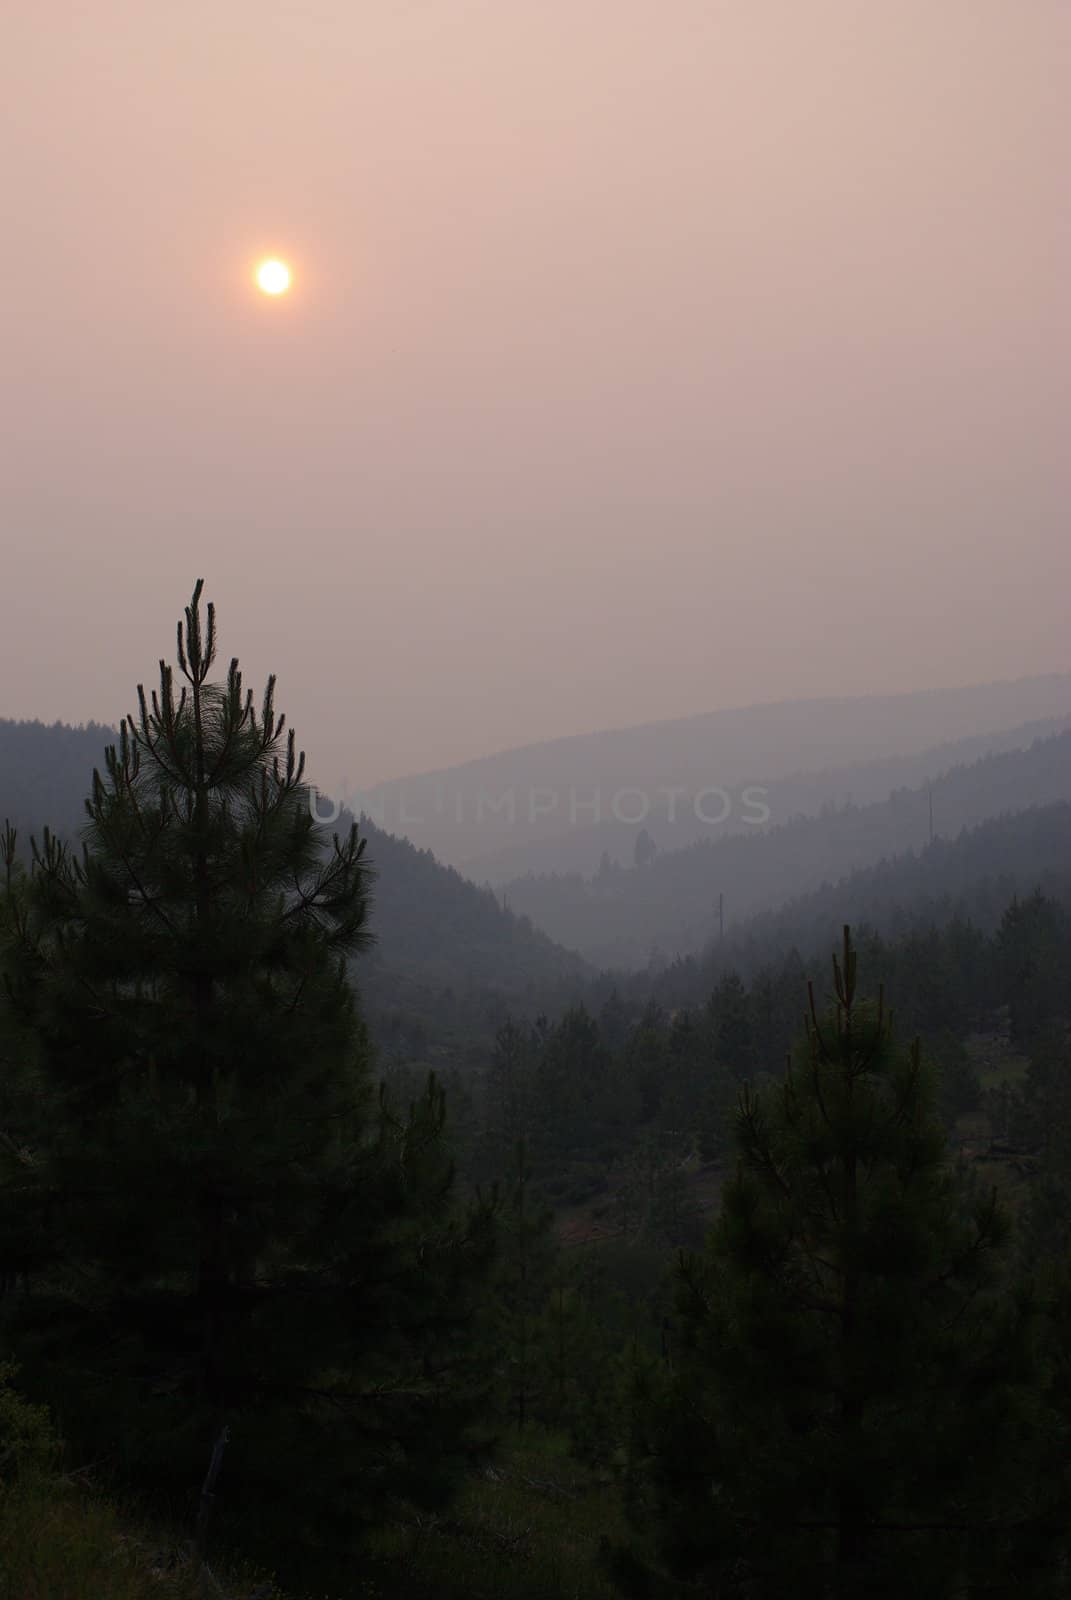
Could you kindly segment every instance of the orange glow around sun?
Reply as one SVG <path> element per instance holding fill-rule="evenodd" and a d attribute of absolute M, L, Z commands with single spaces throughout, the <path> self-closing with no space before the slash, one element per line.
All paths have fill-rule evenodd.
<path fill-rule="evenodd" d="M 271 296 L 277 296 L 285 294 L 291 286 L 291 272 L 287 264 L 279 259 L 272 258 L 261 261 L 256 268 L 255 277 L 257 285 L 264 294 Z"/>

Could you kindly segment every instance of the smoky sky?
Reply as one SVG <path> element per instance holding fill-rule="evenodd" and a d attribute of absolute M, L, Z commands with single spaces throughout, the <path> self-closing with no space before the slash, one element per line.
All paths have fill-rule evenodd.
<path fill-rule="evenodd" d="M 270 670 L 321 783 L 366 783 L 550 736 L 778 698 L 910 689 L 1068 668 L 1068 335 L 1071 10 L 1063 0 L 202 0 L 9 0 L 4 10 L 0 160 L 4 212 L 0 304 L 1 714 L 73 721 L 118 718 L 173 641 L 174 623 L 198 575 L 219 605 L 222 654 L 240 654 L 251 682 Z M 252 289 L 252 264 L 267 253 L 292 263 L 294 292 L 271 304 Z"/>

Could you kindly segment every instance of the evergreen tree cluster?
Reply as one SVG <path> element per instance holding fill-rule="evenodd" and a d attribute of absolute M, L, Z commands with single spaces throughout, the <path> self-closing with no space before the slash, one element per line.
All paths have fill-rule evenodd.
<path fill-rule="evenodd" d="M 603 1538 L 594 1594 L 715 1597 L 1060 1596 L 1068 1586 L 1071 1287 L 1066 1226 L 1071 1216 L 1071 918 L 1041 893 L 1012 900 L 994 932 L 965 919 L 843 938 L 825 995 L 796 950 L 741 972 L 713 962 L 676 995 L 672 969 L 532 1018 L 500 1011 L 493 1046 L 455 1058 L 445 1081 L 423 1071 L 431 1041 L 376 1059 L 357 992 L 368 958 L 373 868 L 356 824 L 332 835 L 316 819 L 302 757 L 275 706 L 273 679 L 256 703 L 234 661 L 216 677 L 217 619 L 196 585 L 175 650 L 94 773 L 79 847 L 8 825 L 0 838 L 0 1495 L 7 1461 L 55 1456 L 53 1426 L 116 1487 L 187 1526 L 207 1593 L 216 1549 L 247 1551 L 271 1565 L 294 1594 L 471 1594 L 390 1553 L 400 1527 L 443 1536 L 453 1505 L 529 1439 L 553 1440 L 615 1499 L 629 1532 Z M 979 1061 L 977 1039 L 997 1041 L 1002 1071 Z M 482 1550 L 478 1515 L 464 1537 Z"/>
<path fill-rule="evenodd" d="M 217 623 L 198 586 L 178 631 L 177 670 L 166 664 L 94 776 L 80 855 L 46 833 L 21 872 L 10 832 L 5 850 L 9 1073 L 5 1072 L 0 1241 L 6 1283 L 3 1330 L 29 1381 L 50 1398 L 69 1440 L 162 1497 L 187 1497 L 216 1442 L 225 1437 L 233 1521 L 253 1507 L 257 1541 L 283 1516 L 300 1547 L 346 1549 L 363 1521 L 398 1494 L 437 1499 L 449 1483 L 449 1459 L 465 1457 L 482 1380 L 465 1337 L 491 1241 L 488 1205 L 454 1207 L 442 1091 L 433 1081 L 406 1107 L 378 1092 L 347 962 L 365 945 L 371 875 L 356 828 L 326 841 L 311 812 L 302 758 L 275 707 L 272 679 L 258 708 L 233 660 L 222 683 L 213 681 Z"/>
<path fill-rule="evenodd" d="M 1050 1592 L 1066 1506 L 1065 1432 L 1050 1366 L 1039 1354 L 1038 1301 L 1025 1279 L 1013 1286 L 1006 1263 L 1011 1220 L 993 1192 L 967 1182 L 948 1161 L 932 1081 L 917 1044 L 899 1045 L 882 995 L 865 1002 L 857 990 L 857 956 L 846 930 L 830 1009 L 821 1015 L 812 996 L 807 1029 L 781 1083 L 740 1098 L 737 1166 L 705 1250 L 680 1260 L 678 1272 L 679 1347 L 671 1362 L 639 1383 L 632 1452 L 632 1509 L 656 1563 L 711 1594 L 877 1595 Z M 645 1593 L 644 1564 L 634 1556 L 621 1569 Z"/>

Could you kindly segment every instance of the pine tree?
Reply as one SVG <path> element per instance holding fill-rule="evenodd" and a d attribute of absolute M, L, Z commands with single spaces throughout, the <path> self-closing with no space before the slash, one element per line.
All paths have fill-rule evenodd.
<path fill-rule="evenodd" d="M 496 1340 L 501 1356 L 499 1369 L 502 1404 L 518 1431 L 523 1431 L 537 1411 L 544 1415 L 551 1355 L 548 1337 L 548 1307 L 556 1254 L 552 1231 L 552 1213 L 534 1196 L 524 1143 L 519 1141 L 500 1221 L 500 1246 L 496 1277 L 497 1301 Z"/>
<path fill-rule="evenodd" d="M 633 1086 L 639 1101 L 640 1120 L 644 1123 L 652 1122 L 659 1112 L 666 1079 L 665 1061 L 666 1053 L 666 1037 L 665 1018 L 658 1004 L 652 1000 L 628 1035 L 619 1070 Z"/>
<path fill-rule="evenodd" d="M 38 1179 L 34 1150 L 44 1131 L 40 1089 L 33 1038 L 20 1021 L 17 1001 L 24 985 L 16 955 L 29 930 L 28 880 L 18 854 L 18 832 L 7 820 L 0 835 L 0 1071 L 0 1298 L 18 1288 L 47 1255 L 44 1228 L 43 1192 Z"/>
<path fill-rule="evenodd" d="M 491 1163 L 503 1162 L 528 1134 L 531 1117 L 531 1054 L 529 1034 L 508 1016 L 496 1033 L 493 1052 L 484 1077 L 484 1118 L 486 1154 Z"/>
<path fill-rule="evenodd" d="M 1047 1592 L 1030 1562 L 1042 1563 L 1051 1487 L 1037 1465 L 1050 1429 L 1031 1352 L 1026 1302 L 996 1293 L 1007 1222 L 993 1195 L 977 1195 L 948 1162 L 931 1080 L 918 1048 L 898 1047 L 884 1003 L 858 999 L 855 954 L 846 930 L 829 1014 L 821 1016 L 812 996 L 805 1035 L 781 1086 L 742 1094 L 739 1121 L 740 1164 L 704 1254 L 680 1259 L 674 1369 L 666 1379 L 653 1367 L 639 1393 L 633 1449 L 633 1508 L 638 1521 L 655 1532 L 620 1563 L 637 1594 L 658 1592 L 657 1570 L 674 1574 L 691 1591 L 721 1596 L 959 1595 L 1014 1580 L 1019 1592 Z"/>
<path fill-rule="evenodd" d="M 621 1092 L 621 1086 L 611 1082 L 610 1056 L 600 1037 L 598 1022 L 581 1005 L 569 1008 L 554 1027 L 533 1042 L 535 1057 L 532 1084 L 532 1114 L 533 1146 L 540 1162 L 564 1160 L 605 1138 L 608 1129 L 634 1122 L 638 1109 Z"/>
<path fill-rule="evenodd" d="M 657 846 L 646 827 L 640 829 L 636 837 L 634 847 L 634 863 L 637 869 L 641 869 L 650 865 L 657 853 Z"/>
<path fill-rule="evenodd" d="M 712 1026 L 716 1059 L 739 1081 L 747 1080 L 755 1069 L 757 1058 L 748 992 L 737 972 L 729 972 L 720 980 L 711 997 L 709 1004 L 709 1015 Z"/>
<path fill-rule="evenodd" d="M 1029 1068 L 1019 1096 L 1013 1132 L 1015 1142 L 1033 1153 L 1035 1170 L 1025 1206 L 1025 1231 L 1028 1250 L 1041 1257 L 1060 1262 L 1066 1257 L 1071 1219 L 1071 1027 L 1060 1021 L 1034 1033 Z"/>
<path fill-rule="evenodd" d="M 450 1202 L 452 1170 L 443 1145 L 444 1099 L 435 1083 L 403 1114 L 373 1092 L 369 1049 L 347 963 L 367 944 L 371 873 L 356 827 L 328 842 L 312 813 L 303 760 L 275 708 L 272 678 L 258 710 L 234 660 L 223 683 L 213 681 L 217 621 L 198 584 L 178 630 L 178 671 L 161 661 L 159 688 L 139 701 L 92 785 L 83 853 L 76 857 L 49 837 L 34 847 L 31 912 L 16 941 L 22 1013 L 35 1036 L 48 1121 L 34 1156 L 49 1219 L 48 1255 L 10 1318 L 10 1336 L 75 1441 L 170 1494 L 194 1485 L 224 1424 L 231 1429 L 223 1479 L 267 1527 L 282 1506 L 292 1542 L 327 1544 L 333 1508 L 339 1530 L 356 1527 L 377 1497 L 442 1489 L 444 1463 L 463 1437 L 471 1391 L 462 1336 L 488 1242 L 486 1209 L 459 1220 Z"/>
<path fill-rule="evenodd" d="M 1024 901 L 1016 898 L 1004 913 L 996 940 L 997 978 L 1009 1000 L 1011 1038 L 1017 1044 L 1029 1046 L 1035 1035 L 1055 1019 L 1071 1023 L 1071 1000 L 1069 996 L 1065 956 L 1069 938 L 1069 918 L 1066 910 L 1038 891 Z"/>

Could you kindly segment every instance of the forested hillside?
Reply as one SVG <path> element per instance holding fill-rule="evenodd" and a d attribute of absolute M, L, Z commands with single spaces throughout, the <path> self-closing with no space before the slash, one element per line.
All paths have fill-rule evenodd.
<path fill-rule="evenodd" d="M 986 755 L 1025 749 L 1037 739 L 1068 730 L 1071 716 L 1045 718 L 1007 729 L 950 741 L 910 754 L 773 777 L 728 791 L 729 804 L 713 793 L 700 803 L 706 819 L 716 818 L 725 810 L 724 820 L 706 820 L 696 815 L 694 804 L 679 796 L 673 823 L 656 807 L 642 822 L 624 823 L 610 818 L 596 825 L 587 824 L 581 811 L 575 824 L 549 838 L 511 845 L 474 857 L 464 865 L 469 875 L 506 888 L 516 877 L 571 873 L 592 878 L 601 866 L 633 866 L 641 833 L 646 834 L 658 851 L 676 850 L 703 839 L 712 843 L 731 833 L 751 835 L 793 820 L 849 805 L 862 806 L 887 799 L 893 791 L 930 785 L 954 768 L 975 763 Z"/>
<path fill-rule="evenodd" d="M 77 728 L 59 722 L 49 725 L 36 721 L 15 721 L 0 719 L 0 816 L 7 816 L 26 840 L 32 830 L 46 824 L 61 834 L 69 834 L 85 823 L 85 803 L 93 768 L 102 764 L 105 747 L 116 739 L 115 729 L 94 722 Z"/>
<path fill-rule="evenodd" d="M 16 4 L 4 7 L 0 389 L 0 1600 L 1071 1600 L 1071 456 L 1067 436 L 1071 259 L 1071 0 L 578 0 L 111 0 Z"/>
<path fill-rule="evenodd" d="M 936 839 L 932 844 L 864 868 L 767 913 L 744 920 L 721 944 L 714 937 L 703 954 L 708 960 L 753 966 L 761 951 L 764 959 L 794 947 L 809 954 L 826 949 L 849 914 L 854 922 L 893 938 L 927 923 L 941 927 L 955 916 L 967 918 L 982 931 L 993 932 L 1010 900 L 1038 891 L 1071 905 L 1071 804 L 1065 802 L 1004 816 L 965 830 L 953 839 Z"/>
<path fill-rule="evenodd" d="M 504 890 L 509 905 L 601 966 L 643 966 L 654 952 L 662 960 L 698 951 L 718 929 L 720 895 L 727 926 L 888 857 L 924 847 L 931 835 L 946 841 L 987 818 L 1071 798 L 1071 733 L 1035 741 L 1028 749 L 990 756 L 950 771 L 931 785 L 896 791 L 887 800 L 866 806 L 846 805 L 816 817 L 798 819 L 760 834 L 732 837 L 660 854 L 644 866 L 604 871 L 587 880 L 579 875 L 530 876 L 512 881 Z"/>
<path fill-rule="evenodd" d="M 507 993 L 519 993 L 545 982 L 582 976 L 587 969 L 582 960 L 551 941 L 525 918 L 504 909 L 492 890 L 477 886 L 452 868 L 441 865 L 431 853 L 381 830 L 364 817 L 359 819 L 360 832 L 367 841 L 367 859 L 377 875 L 369 924 L 375 936 L 375 963 L 404 979 L 417 980 L 430 986 L 499 989 Z"/>
<path fill-rule="evenodd" d="M 644 818 L 667 844 L 682 845 L 694 836 L 694 800 L 713 786 L 730 790 L 738 798 L 742 788 L 863 763 L 893 761 L 957 740 L 985 739 L 1034 721 L 1065 721 L 1071 713 L 1071 675 L 1053 674 L 1046 677 L 900 695 L 876 695 L 762 704 L 526 746 L 432 773 L 404 776 L 369 790 L 360 803 L 382 825 L 434 850 L 438 858 L 501 881 L 498 851 L 522 852 L 529 846 L 615 819 L 615 796 L 624 815 L 635 817 L 642 804 L 650 809 Z M 880 790 L 916 779 L 907 771 Z"/>
<path fill-rule="evenodd" d="M 370 918 L 376 942 L 368 976 L 368 997 L 373 1021 L 405 1004 L 410 1024 L 417 1026 L 434 1010 L 453 1016 L 463 1032 L 485 1029 L 489 993 L 527 999 L 534 1007 L 559 1001 L 586 972 L 586 963 L 533 928 L 528 919 L 505 910 L 490 891 L 480 888 L 410 844 L 361 819 L 370 858 L 378 874 Z M 117 739 L 114 730 L 95 724 L 84 727 L 0 722 L 0 822 L 7 817 L 17 829 L 20 856 L 28 860 L 30 836 L 48 826 L 59 836 L 77 840 L 86 822 L 85 805 L 95 767 L 103 770 L 106 747 Z M 346 813 L 337 826 L 353 821 Z"/>
<path fill-rule="evenodd" d="M 715 933 L 695 955 L 651 965 L 644 971 L 601 975 L 588 993 L 603 997 L 614 988 L 636 998 L 656 999 L 666 1007 L 694 1004 L 725 972 L 736 971 L 748 978 L 772 962 L 793 959 L 814 960 L 826 951 L 849 915 L 857 928 L 887 940 L 903 939 L 965 921 L 987 937 L 996 929 L 1010 902 L 1040 891 L 1056 903 L 1071 906 L 1071 804 L 1061 803 L 995 819 L 964 831 L 953 840 L 936 839 L 932 845 L 886 859 L 791 900 L 773 910 L 742 919 L 720 939 Z"/>
<path fill-rule="evenodd" d="M 406 1057 L 439 1068 L 473 1062 L 475 1050 L 487 1044 L 511 1006 L 532 1015 L 558 1011 L 583 994 L 595 971 L 582 958 L 552 941 L 526 918 L 503 907 L 491 889 L 477 886 L 424 851 L 361 818 L 360 826 L 374 878 L 370 899 L 369 926 L 375 941 L 361 965 L 362 996 L 374 1040 L 388 1058 Z"/>
<path fill-rule="evenodd" d="M 1063 1282 L 1071 1171 L 1066 1125 L 1071 1064 L 1071 802 L 1031 807 L 857 873 L 730 933 L 702 956 L 633 974 L 595 976 L 479 889 L 405 842 L 342 815 L 331 832 L 315 822 L 301 760 L 268 688 L 258 711 L 236 668 L 215 681 L 216 623 L 197 586 L 180 632 L 179 659 L 109 753 L 92 790 L 82 853 L 53 838 L 26 861 L 9 826 L 0 838 L 0 1530 L 19 1595 L 306 1600 L 391 1593 L 403 1600 L 610 1600 L 613 1595 L 810 1595 L 1007 1592 L 1055 1600 L 1068 1567 L 1071 1496 L 1064 1424 L 1071 1311 Z M 1062 781 L 1066 738 L 949 775 L 944 806 Z M 908 790 L 874 814 L 917 827 L 918 795 Z M 57 1429 L 88 1470 L 64 1473 Z M 845 1416 L 844 1373 L 863 1374 Z"/>

